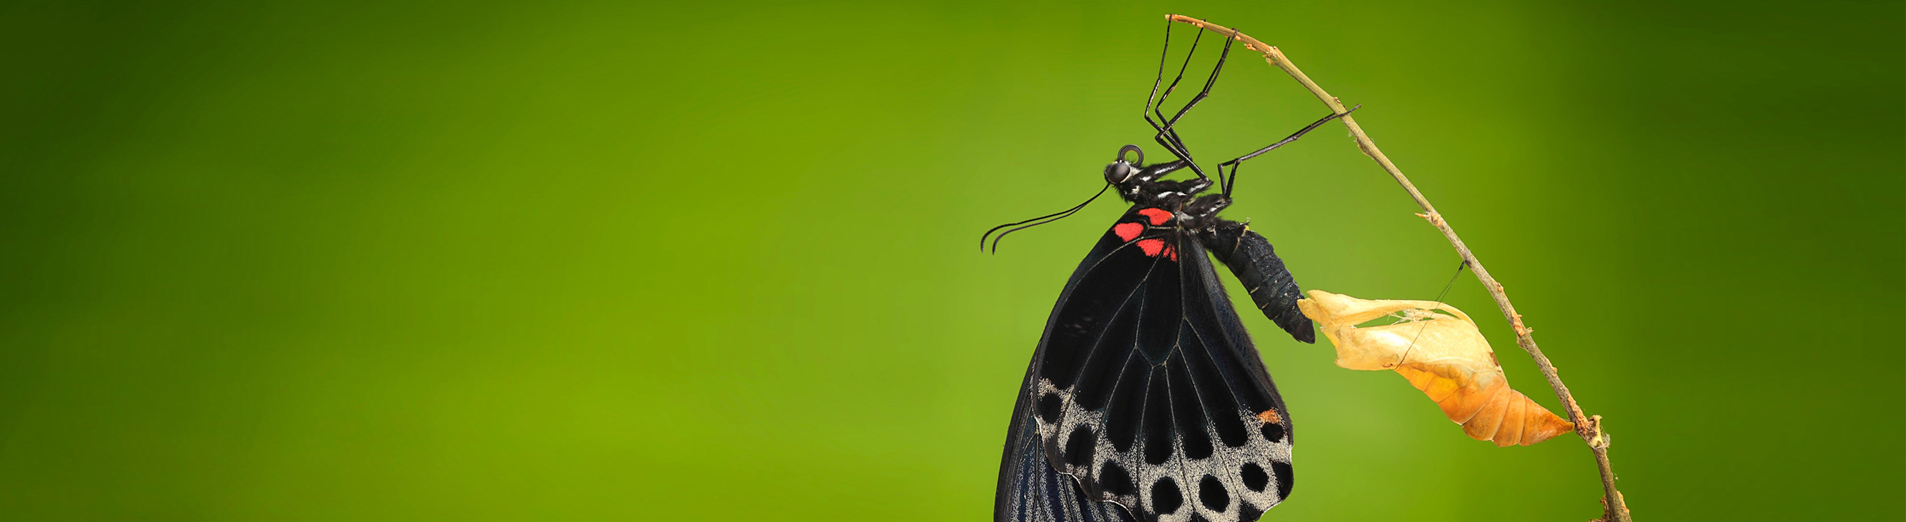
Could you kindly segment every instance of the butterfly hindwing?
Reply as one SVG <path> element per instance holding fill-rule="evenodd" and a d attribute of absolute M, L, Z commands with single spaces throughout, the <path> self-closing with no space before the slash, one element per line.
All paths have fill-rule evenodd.
<path fill-rule="evenodd" d="M 1034 360 L 1021 401 L 1035 423 L 1041 451 L 1051 468 L 1076 479 L 1086 497 L 1121 504 L 1140 520 L 1229 522 L 1253 520 L 1288 495 L 1291 482 L 1289 421 L 1283 404 L 1229 301 L 1195 232 L 1179 228 L 1171 211 L 1134 205 L 1112 228 L 1075 271 L 1055 309 Z"/>
<path fill-rule="evenodd" d="M 1078 481 L 1055 470 L 1045 458 L 1034 410 L 1023 385 L 1009 430 L 995 504 L 994 522 L 1134 522 L 1125 509 L 1118 504 L 1098 501 L 1085 495 Z M 1025 382 L 1032 382 L 1030 368 Z"/>

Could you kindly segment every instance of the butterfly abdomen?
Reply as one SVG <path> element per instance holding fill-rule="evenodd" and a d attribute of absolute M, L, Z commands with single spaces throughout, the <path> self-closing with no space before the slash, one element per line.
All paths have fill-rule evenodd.
<path fill-rule="evenodd" d="M 1241 223 L 1216 218 L 1209 233 L 1199 235 L 1206 248 L 1215 254 L 1234 274 L 1246 289 L 1255 304 L 1265 315 L 1297 340 L 1307 343 L 1314 343 L 1315 335 L 1311 320 L 1304 316 L 1295 304 L 1302 296 L 1292 276 L 1267 240 Z"/>

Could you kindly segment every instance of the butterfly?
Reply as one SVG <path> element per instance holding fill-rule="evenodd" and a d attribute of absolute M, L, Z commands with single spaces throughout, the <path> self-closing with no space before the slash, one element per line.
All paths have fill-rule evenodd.
<path fill-rule="evenodd" d="M 1230 203 L 1238 164 L 1286 144 L 1344 113 L 1324 117 L 1277 143 L 1217 165 L 1218 194 L 1203 194 L 1214 182 L 1193 160 L 1173 125 L 1211 92 L 1235 38 L 1229 38 L 1202 91 L 1168 119 L 1160 108 L 1184 75 L 1185 65 L 1160 97 L 1164 59 L 1147 101 L 1145 119 L 1157 131 L 1153 140 L 1179 159 L 1147 165 L 1141 148 L 1127 144 L 1104 170 L 1106 184 L 1132 205 L 1097 242 L 1065 284 L 1022 382 L 1007 437 L 995 503 L 995 522 L 1121 521 L 1212 522 L 1253 521 L 1291 494 L 1292 423 L 1286 408 L 1207 256 L 1216 256 L 1241 281 L 1259 310 L 1299 342 L 1314 343 L 1313 323 L 1298 310 L 1299 288 L 1268 240 L 1245 225 L 1217 216 Z M 1093 200 L 1067 211 L 1007 225 L 1005 234 L 1068 216 Z M 1196 179 L 1165 181 L 1162 177 L 1188 168 Z"/>

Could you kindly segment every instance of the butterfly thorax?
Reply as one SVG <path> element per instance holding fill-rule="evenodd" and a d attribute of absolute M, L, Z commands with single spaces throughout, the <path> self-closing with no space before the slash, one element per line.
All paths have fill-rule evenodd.
<path fill-rule="evenodd" d="M 1209 232 L 1220 220 L 1216 214 L 1231 203 L 1229 198 L 1219 194 L 1199 195 L 1211 186 L 1211 180 L 1202 178 L 1179 181 L 1158 179 L 1168 174 L 1186 167 L 1188 163 L 1182 160 L 1143 166 L 1128 162 L 1122 157 L 1105 168 L 1106 180 L 1118 186 L 1121 197 L 1127 201 L 1140 206 L 1164 209 L 1174 214 L 1177 219 L 1174 224 L 1181 229 Z"/>
<path fill-rule="evenodd" d="M 1229 206 L 1230 200 L 1219 194 L 1197 195 L 1209 184 L 1200 180 L 1181 181 L 1148 181 L 1133 183 L 1132 189 L 1122 190 L 1121 194 L 1128 202 L 1145 207 L 1162 209 L 1172 213 L 1174 218 L 1172 225 L 1179 229 L 1200 233 L 1210 233 L 1218 223 L 1225 221 L 1217 215 L 1223 209 Z"/>

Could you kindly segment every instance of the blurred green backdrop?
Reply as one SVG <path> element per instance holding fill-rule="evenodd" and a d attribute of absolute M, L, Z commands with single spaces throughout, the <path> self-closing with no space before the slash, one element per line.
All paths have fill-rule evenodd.
<path fill-rule="evenodd" d="M 1781 5 L 1747 2 L 1416 3 L 857 3 L 77 2 L 28 0 L 0 6 L 0 520 L 986 520 L 1014 390 L 1065 277 L 1122 206 L 1101 201 L 1079 217 L 1011 237 L 995 257 L 974 251 L 986 227 L 1067 207 L 1091 193 L 1118 145 L 1150 142 L 1137 112 L 1150 85 L 1164 12 L 1205 17 L 1271 41 L 1345 102 L 1504 282 L 1589 412 L 1606 416 L 1621 485 L 1640 520 L 1901 520 L 1906 479 L 1906 208 L 1902 7 L 1898 2 Z M 1296 496 L 1269 515 L 1282 520 L 1584 520 L 1600 514 L 1591 454 L 1573 438 L 1509 450 L 1470 440 L 1395 374 L 1337 370 L 1327 345 L 1298 345 L 1246 314 L 1301 431 Z M 1434 298 L 1457 260 L 1402 192 L 1334 126 L 1244 168 L 1233 218 L 1253 218 L 1306 286 L 1374 298 Z M 1327 111 L 1286 77 L 1246 54 L 1182 129 L 1207 157 L 1232 156 L 1280 137 Z M 1481 321 L 1517 386 L 1553 409 L 1557 403 L 1470 275 L 1447 298 Z"/>

